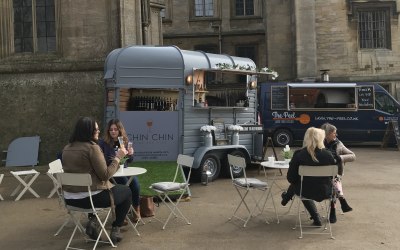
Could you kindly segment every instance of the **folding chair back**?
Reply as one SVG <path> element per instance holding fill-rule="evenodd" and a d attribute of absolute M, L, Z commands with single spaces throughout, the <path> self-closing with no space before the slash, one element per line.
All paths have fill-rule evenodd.
<path fill-rule="evenodd" d="M 72 241 L 75 235 L 77 229 L 83 233 L 79 218 L 75 217 L 75 213 L 93 214 L 96 218 L 98 223 L 101 228 L 100 233 L 95 241 L 94 250 L 99 242 L 109 243 L 112 247 L 116 247 L 113 243 L 109 235 L 105 229 L 105 225 L 111 213 L 111 207 L 105 208 L 98 208 L 94 206 L 92 198 L 91 188 L 92 182 L 91 175 L 86 173 L 56 173 L 57 179 L 62 189 L 64 185 L 65 186 L 87 187 L 87 191 L 89 195 L 91 205 L 91 209 L 85 209 L 68 205 L 65 202 L 65 206 L 72 220 L 75 224 L 75 227 L 67 245 L 66 249 L 78 249 L 70 246 Z M 103 221 L 100 218 L 98 213 L 102 211 L 106 211 L 106 215 Z M 100 238 L 103 232 L 106 235 L 107 241 L 101 241 Z M 60 195 L 65 199 L 62 190 Z M 85 237 L 86 240 L 92 240 L 90 239 Z"/>
<path fill-rule="evenodd" d="M 247 227 L 246 226 L 251 217 L 253 217 L 257 209 L 261 214 L 264 209 L 269 197 L 270 197 L 271 191 L 267 183 L 255 178 L 247 178 L 246 170 L 246 162 L 245 158 L 228 154 L 227 156 L 232 180 L 232 183 L 235 188 L 241 199 L 233 214 L 229 219 L 230 220 L 234 217 L 244 222 L 243 227 Z M 239 210 L 242 205 L 245 207 L 248 214 L 246 218 L 241 217 L 237 215 Z M 249 193 L 252 201 L 256 203 L 254 207 L 251 211 L 248 203 L 249 202 L 245 200 Z M 244 176 L 241 178 L 235 178 L 233 172 L 236 172 L 241 169 L 243 169 Z M 250 194 L 251 191 L 257 191 L 257 190 L 262 192 L 258 199 L 252 194 Z M 272 194 L 271 196 L 273 205 L 275 213 L 276 218 L 278 219 L 276 208 L 274 202 Z M 268 223 L 268 220 L 265 221 Z"/>
<path fill-rule="evenodd" d="M 233 171 L 234 172 L 239 172 L 234 170 L 235 168 L 239 170 L 240 169 L 238 168 L 243 169 L 244 176 L 246 179 L 246 170 L 245 172 L 246 166 L 246 162 L 245 158 L 232 155 L 228 154 L 227 157 L 228 157 L 228 161 L 230 168 L 230 172 L 232 180 L 236 179 L 234 177 Z"/>
<path fill-rule="evenodd" d="M 168 218 L 164 221 L 160 220 L 159 218 L 155 217 L 153 218 L 163 223 L 163 229 L 164 229 L 173 215 L 176 218 L 181 218 L 189 225 L 191 224 L 189 220 L 185 217 L 181 211 L 178 206 L 184 194 L 187 193 L 190 195 L 189 185 L 188 181 L 191 175 L 194 158 L 186 155 L 179 154 L 177 160 L 177 165 L 173 181 L 169 182 L 159 182 L 151 184 L 150 189 L 156 192 L 158 198 L 162 201 L 163 205 L 168 208 L 170 212 Z M 189 167 L 189 173 L 186 179 L 182 166 Z M 178 176 L 181 172 L 184 182 L 178 182 Z M 171 197 L 171 194 L 178 195 L 178 197 L 175 201 Z"/>
<path fill-rule="evenodd" d="M 47 173 L 46 173 L 48 177 L 52 180 L 53 184 L 53 188 L 50 193 L 48 197 L 49 198 L 51 198 L 57 191 L 60 187 L 60 185 L 58 181 L 55 176 L 56 173 L 61 173 L 63 172 L 61 160 L 59 159 L 49 163 L 49 169 Z"/>
<path fill-rule="evenodd" d="M 300 229 L 300 234 L 299 238 L 303 238 L 303 234 L 330 234 L 331 238 L 334 239 L 332 232 L 331 225 L 329 220 L 330 206 L 330 202 L 332 201 L 334 193 L 333 179 L 338 173 L 338 169 L 337 165 L 329 165 L 325 166 L 300 166 L 298 172 L 300 176 L 301 180 L 300 185 L 300 191 L 298 205 L 298 221 Z M 311 227 L 315 228 L 317 226 L 303 226 L 302 223 L 300 207 L 300 202 L 303 200 L 311 200 L 303 197 L 303 191 L 304 177 L 332 177 L 332 182 L 331 186 L 332 190 L 332 197 L 325 200 L 325 216 L 326 216 L 324 231 L 330 229 L 326 232 L 323 232 L 312 230 L 305 232 L 303 230 L 304 227 Z"/>
<path fill-rule="evenodd" d="M 22 137 L 14 139 L 9 145 L 7 151 L 2 151 L 7 154 L 5 162 L 5 167 L 26 166 L 34 166 L 38 164 L 38 153 L 39 149 L 40 137 L 38 136 L 31 137 Z"/>

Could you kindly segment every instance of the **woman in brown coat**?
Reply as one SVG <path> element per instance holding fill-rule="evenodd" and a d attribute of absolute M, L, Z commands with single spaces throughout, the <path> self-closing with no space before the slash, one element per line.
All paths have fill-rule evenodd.
<path fill-rule="evenodd" d="M 92 185 L 91 189 L 93 202 L 95 207 L 110 207 L 112 204 L 112 197 L 115 208 L 115 221 L 112 222 L 112 228 L 110 237 L 115 244 L 123 239 L 120 233 L 120 228 L 123 224 L 132 202 L 132 193 L 128 186 L 118 184 L 114 186 L 109 180 L 119 168 L 120 159 L 124 157 L 127 153 L 126 148 L 121 148 L 117 151 L 115 156 L 111 163 L 107 166 L 104 156 L 97 142 L 99 138 L 100 131 L 97 122 L 88 117 L 83 117 L 78 120 L 76 124 L 68 145 L 64 147 L 62 156 L 63 168 L 64 172 L 69 173 L 89 173 L 92 178 Z M 90 208 L 91 206 L 88 192 L 85 187 L 78 187 L 66 186 L 63 187 L 66 204 L 73 206 L 84 208 Z M 86 227 L 86 234 L 93 239 L 97 239 L 99 232 L 96 218 L 91 216 Z"/>

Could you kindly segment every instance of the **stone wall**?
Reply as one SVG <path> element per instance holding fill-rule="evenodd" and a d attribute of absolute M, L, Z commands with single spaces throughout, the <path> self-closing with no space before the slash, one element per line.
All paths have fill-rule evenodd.
<path fill-rule="evenodd" d="M 2 75 L 0 82 L 0 99 L 2 104 L 0 111 L 0 150 L 6 150 L 9 143 L 14 139 L 19 137 L 39 135 L 41 138 L 39 153 L 39 158 L 40 164 L 45 164 L 55 159 L 56 155 L 67 143 L 72 131 L 73 126 L 79 116 L 90 116 L 95 118 L 101 123 L 103 117 L 104 91 L 102 76 L 103 78 L 103 72 L 91 72 L 45 73 L 39 73 L 12 74 Z M 102 124 L 98 125 L 102 128 Z M 2 155 L 2 159 L 6 158 Z"/>
<path fill-rule="evenodd" d="M 74 124 L 79 116 L 91 116 L 98 120 L 100 128 L 102 128 L 104 101 L 103 67 L 105 58 L 114 48 L 144 44 L 142 22 L 142 5 L 146 5 L 152 14 L 152 20 L 149 24 L 148 36 L 153 38 L 149 44 L 162 44 L 159 12 L 164 6 L 164 0 L 139 1 L 123 0 L 116 1 L 112 0 L 55 0 L 56 4 L 55 12 L 57 27 L 57 51 L 49 53 L 13 53 L 13 33 L 6 30 L 13 30 L 12 15 L 4 16 L 13 12 L 11 0 L 7 0 L 7 6 L 0 0 L 0 127 L 0 151 L 6 150 L 12 140 L 19 137 L 39 135 L 41 139 L 39 154 L 39 164 L 43 165 L 55 159 L 56 155 L 67 143 Z M 0 158 L 5 160 L 5 155 L 1 154 Z"/>

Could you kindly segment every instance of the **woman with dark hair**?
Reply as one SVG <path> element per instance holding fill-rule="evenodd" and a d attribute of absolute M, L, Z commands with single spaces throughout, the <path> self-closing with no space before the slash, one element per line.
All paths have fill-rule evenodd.
<path fill-rule="evenodd" d="M 287 174 L 287 179 L 290 184 L 287 192 L 282 193 L 282 205 L 286 205 L 295 193 L 299 196 L 301 180 L 298 171 L 300 165 L 316 166 L 314 167 L 336 164 L 336 161 L 330 152 L 325 149 L 323 141 L 324 141 L 325 134 L 323 130 L 315 127 L 309 127 L 304 135 L 303 148 L 295 151 L 289 164 L 289 168 Z M 321 177 L 317 178 L 304 178 L 303 185 L 303 196 L 313 200 L 302 200 L 305 207 L 307 209 L 313 220 L 313 225 L 317 226 L 321 226 L 322 224 L 321 220 L 314 202 L 314 200 L 319 202 L 332 196 L 332 178 L 326 177 Z"/>
<path fill-rule="evenodd" d="M 63 162 L 63 170 L 67 173 L 90 173 L 93 183 L 91 188 L 93 201 L 95 207 L 109 207 L 115 205 L 115 221 L 112 222 L 112 229 L 110 235 L 111 240 L 116 243 L 122 240 L 120 229 L 124 221 L 132 203 L 132 195 L 129 187 L 122 185 L 113 185 L 109 180 L 119 168 L 120 159 L 126 155 L 128 151 L 123 148 L 119 148 L 109 165 L 107 165 L 100 147 L 97 143 L 100 131 L 97 122 L 91 118 L 87 117 L 83 117 L 78 120 L 76 124 L 68 145 L 64 147 L 62 156 Z M 63 186 L 66 204 L 73 206 L 84 208 L 90 208 L 91 206 L 88 192 L 85 187 L 79 187 Z M 99 232 L 95 216 L 89 216 L 89 220 L 86 229 L 86 234 L 93 239 L 97 239 Z"/>
<path fill-rule="evenodd" d="M 127 154 L 128 158 L 124 164 L 125 169 L 133 160 L 134 149 L 129 143 L 128 137 L 123 125 L 121 121 L 117 119 L 113 119 L 108 122 L 106 129 L 106 132 L 103 139 L 99 139 L 99 145 L 103 152 L 107 165 L 110 165 L 115 156 L 115 155 L 119 148 L 124 147 L 128 150 Z M 131 190 L 132 194 L 132 203 L 136 213 L 134 216 L 133 221 L 137 221 L 140 216 L 140 209 L 139 205 L 140 199 L 140 185 L 136 175 L 133 180 L 129 186 Z M 128 177 L 115 177 L 114 179 L 116 183 L 125 185 L 128 181 Z M 122 137 L 124 146 L 120 144 L 118 137 Z"/>

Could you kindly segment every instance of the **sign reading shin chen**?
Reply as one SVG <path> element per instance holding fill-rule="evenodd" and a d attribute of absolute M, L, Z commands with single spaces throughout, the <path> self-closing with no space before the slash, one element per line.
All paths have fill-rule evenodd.
<path fill-rule="evenodd" d="M 156 161 L 169 160 L 176 160 L 178 153 L 178 145 L 179 141 L 178 134 L 178 112 L 173 112 L 153 111 L 151 112 L 130 111 L 126 112 L 121 112 L 120 117 L 128 134 L 129 140 L 133 142 L 135 153 L 135 160 L 152 160 Z"/>

